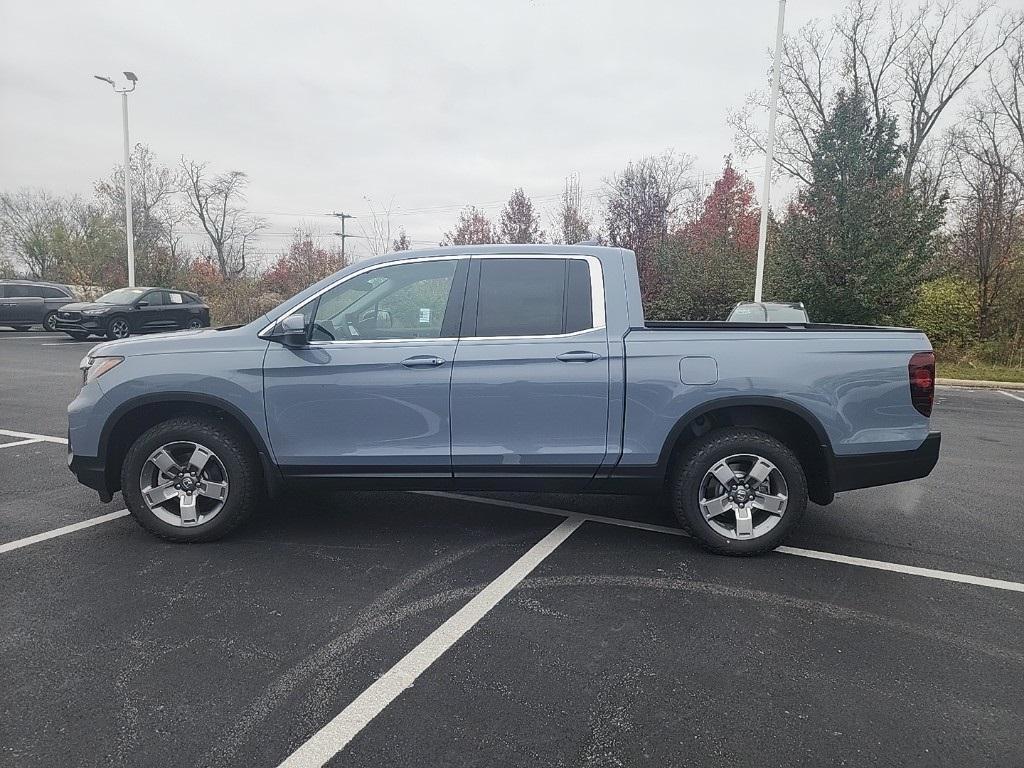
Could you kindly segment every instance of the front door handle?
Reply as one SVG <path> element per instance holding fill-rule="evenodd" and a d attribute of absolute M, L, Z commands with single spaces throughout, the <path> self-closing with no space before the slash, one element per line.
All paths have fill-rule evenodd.
<path fill-rule="evenodd" d="M 445 360 L 435 356 L 415 356 L 403 360 L 401 364 L 406 367 L 412 368 L 437 367 L 445 364 Z"/>
<path fill-rule="evenodd" d="M 558 355 L 556 359 L 563 362 L 591 362 L 600 359 L 600 355 L 596 353 L 587 351 L 571 351 Z"/>

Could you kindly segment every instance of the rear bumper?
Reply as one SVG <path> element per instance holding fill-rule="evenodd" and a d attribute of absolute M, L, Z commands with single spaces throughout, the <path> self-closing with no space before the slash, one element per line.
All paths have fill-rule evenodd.
<path fill-rule="evenodd" d="M 85 457 L 75 455 L 69 448 L 68 457 L 68 467 L 81 484 L 97 491 L 101 500 L 106 503 L 112 500 L 112 492 L 108 485 L 104 462 L 100 457 Z"/>
<path fill-rule="evenodd" d="M 938 461 L 942 433 L 932 431 L 917 449 L 910 451 L 834 456 L 833 467 L 832 490 L 836 492 L 883 485 L 927 477 Z"/>

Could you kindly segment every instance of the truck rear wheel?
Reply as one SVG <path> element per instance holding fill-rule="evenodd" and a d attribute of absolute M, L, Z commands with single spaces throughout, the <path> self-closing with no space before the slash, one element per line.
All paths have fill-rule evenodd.
<path fill-rule="evenodd" d="M 686 448 L 675 465 L 670 484 L 673 511 L 681 523 L 708 549 L 719 554 L 736 555 L 752 555 L 768 551 L 778 546 L 805 511 L 807 500 L 806 478 L 799 460 L 790 448 L 770 435 L 754 429 L 729 428 L 713 431 L 699 438 Z"/>
<path fill-rule="evenodd" d="M 199 542 L 216 540 L 226 535 L 249 516 L 258 502 L 261 484 L 258 458 L 248 440 L 229 426 L 215 419 L 185 416 L 171 419 L 146 430 L 129 448 L 123 464 L 121 479 L 122 492 L 129 510 L 138 523 L 156 535 L 173 542 Z"/>

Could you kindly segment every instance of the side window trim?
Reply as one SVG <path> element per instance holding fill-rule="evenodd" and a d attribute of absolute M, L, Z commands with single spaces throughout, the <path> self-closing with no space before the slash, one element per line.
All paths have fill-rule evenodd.
<path fill-rule="evenodd" d="M 599 259 L 595 256 L 575 254 L 497 254 L 477 254 L 472 257 L 462 325 L 463 333 L 460 337 L 460 341 L 494 341 L 524 339 L 567 338 L 606 329 L 604 305 L 605 300 L 603 272 Z M 567 289 L 569 267 L 572 260 L 579 260 L 587 263 L 591 289 L 592 302 L 591 313 L 591 326 L 580 330 L 555 334 L 541 334 L 502 336 L 477 336 L 476 320 L 479 304 L 480 262 L 492 259 L 516 260 L 525 259 L 563 259 L 566 264 L 565 280 Z M 567 310 L 567 301 L 563 306 L 563 329 L 564 327 L 564 314 Z"/>

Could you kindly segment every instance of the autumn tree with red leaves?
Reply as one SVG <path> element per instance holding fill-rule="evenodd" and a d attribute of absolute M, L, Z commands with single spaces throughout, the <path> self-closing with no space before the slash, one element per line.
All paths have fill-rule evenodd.
<path fill-rule="evenodd" d="M 755 202 L 753 184 L 732 166 L 731 158 L 727 157 L 722 174 L 697 210 L 696 216 L 686 222 L 670 235 L 660 260 L 664 279 L 667 285 L 650 307 L 652 316 L 680 319 L 723 319 L 736 302 L 749 298 L 753 289 L 760 211 Z"/>
<path fill-rule="evenodd" d="M 291 296 L 329 275 L 346 266 L 339 250 L 334 248 L 324 249 L 309 232 L 296 232 L 287 252 L 282 253 L 262 277 L 268 289 L 283 296 Z"/>

